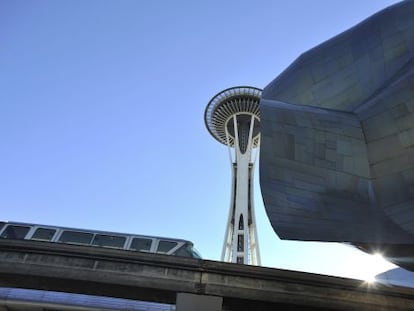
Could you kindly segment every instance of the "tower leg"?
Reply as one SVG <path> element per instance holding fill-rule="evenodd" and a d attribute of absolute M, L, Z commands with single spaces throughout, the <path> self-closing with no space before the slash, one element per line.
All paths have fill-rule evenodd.
<path fill-rule="evenodd" d="M 222 253 L 222 260 L 235 263 L 260 265 L 260 259 L 257 241 L 257 235 L 255 223 L 253 197 L 253 178 L 254 162 L 252 162 L 252 137 L 254 124 L 255 120 L 253 115 L 244 115 L 238 116 L 234 114 L 232 123 L 234 135 L 234 163 L 232 160 L 232 187 L 230 207 Z"/>

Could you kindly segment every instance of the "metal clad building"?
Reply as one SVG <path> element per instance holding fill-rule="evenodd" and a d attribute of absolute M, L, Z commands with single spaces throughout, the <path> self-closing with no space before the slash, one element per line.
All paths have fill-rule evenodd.
<path fill-rule="evenodd" d="M 414 270 L 414 1 L 404 1 L 381 11 L 341 34 L 304 53 L 263 90 L 260 104 L 261 122 L 260 182 L 265 206 L 273 227 L 281 239 L 349 242 L 369 252 L 380 251 L 390 260 L 408 269 Z"/>

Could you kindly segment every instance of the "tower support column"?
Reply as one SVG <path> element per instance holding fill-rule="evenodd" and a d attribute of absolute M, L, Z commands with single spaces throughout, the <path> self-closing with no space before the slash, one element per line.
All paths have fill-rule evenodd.
<path fill-rule="evenodd" d="M 231 193 L 231 198 L 229 214 L 223 248 L 222 257 L 223 261 L 246 264 L 260 265 L 260 257 L 257 242 L 257 232 L 255 222 L 253 195 L 253 185 L 254 159 L 252 159 L 253 140 L 252 139 L 255 119 L 254 115 L 248 115 L 249 120 L 248 124 L 238 121 L 238 115 L 233 115 L 233 122 L 235 137 L 234 144 L 229 153 L 234 155 L 230 157 L 232 168 L 232 177 L 233 185 Z M 246 119 L 246 115 L 242 114 L 239 118 Z M 230 135 L 228 130 L 225 135 Z M 238 134 L 243 132 L 243 136 Z"/>
<path fill-rule="evenodd" d="M 228 262 L 247 264 L 260 265 L 260 256 L 254 211 L 253 186 L 254 165 L 260 142 L 260 116 L 259 103 L 261 90 L 253 87 L 234 87 L 223 91 L 214 96 L 207 106 L 205 113 L 205 121 L 207 128 L 214 138 L 228 146 L 229 150 L 232 173 L 232 183 L 230 205 L 222 252 L 222 260 Z"/>

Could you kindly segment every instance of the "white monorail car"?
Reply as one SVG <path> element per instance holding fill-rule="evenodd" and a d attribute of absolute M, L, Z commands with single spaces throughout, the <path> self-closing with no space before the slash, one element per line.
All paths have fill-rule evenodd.
<path fill-rule="evenodd" d="M 70 228 L 36 224 L 4 221 L 0 223 L 0 238 L 9 239 L 32 240 L 48 242 L 72 244 L 119 249 L 144 252 L 156 253 L 179 256 L 197 258 L 201 258 L 197 251 L 193 247 L 193 243 L 187 240 L 149 236 L 90 230 Z"/>

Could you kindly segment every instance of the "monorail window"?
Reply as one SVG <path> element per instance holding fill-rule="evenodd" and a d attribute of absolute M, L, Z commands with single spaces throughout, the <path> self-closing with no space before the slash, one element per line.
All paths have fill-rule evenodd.
<path fill-rule="evenodd" d="M 104 247 L 123 248 L 124 244 L 125 244 L 126 238 L 121 236 L 104 235 L 100 234 L 96 234 L 94 239 L 92 243 L 92 245 Z"/>
<path fill-rule="evenodd" d="M 178 244 L 177 242 L 167 241 L 160 241 L 158 245 L 157 252 L 158 253 L 167 253 L 172 249 Z"/>
<path fill-rule="evenodd" d="M 51 241 L 56 231 L 55 229 L 39 228 L 37 228 L 31 239 L 35 240 L 46 241 Z"/>
<path fill-rule="evenodd" d="M 177 256 L 188 257 L 193 257 L 193 255 L 192 250 L 190 245 L 185 245 L 181 247 L 173 254 Z"/>
<path fill-rule="evenodd" d="M 64 231 L 60 237 L 58 242 L 69 243 L 81 244 L 85 244 L 89 245 L 90 244 L 93 237 L 93 234 L 84 232 L 70 231 Z"/>
<path fill-rule="evenodd" d="M 26 226 L 22 226 L 10 225 L 6 227 L 6 228 L 3 232 L 0 237 L 2 238 L 13 239 L 24 239 L 24 238 L 30 229 L 30 227 Z"/>
<path fill-rule="evenodd" d="M 3 227 L 4 227 L 5 223 L 4 222 L 0 222 L 0 232 Z"/>
<path fill-rule="evenodd" d="M 195 250 L 191 244 L 186 244 L 184 245 L 174 252 L 174 255 L 179 256 L 186 257 L 190 257 L 200 259 L 202 259 L 201 255 Z"/>
<path fill-rule="evenodd" d="M 150 251 L 152 242 L 152 239 L 142 238 L 134 238 L 131 244 L 130 248 L 131 250 L 142 251 Z"/>

